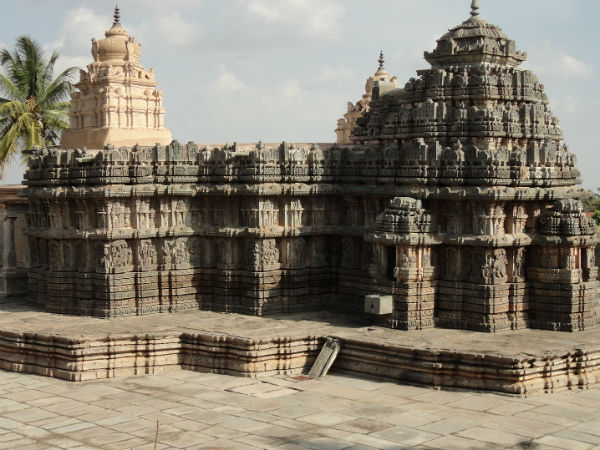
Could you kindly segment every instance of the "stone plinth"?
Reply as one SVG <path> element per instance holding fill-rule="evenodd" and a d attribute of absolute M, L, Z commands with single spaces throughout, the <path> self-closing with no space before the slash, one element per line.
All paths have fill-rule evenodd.
<path fill-rule="evenodd" d="M 545 330 L 522 330 L 494 335 L 457 330 L 434 329 L 401 332 L 387 328 L 368 326 L 357 317 L 336 313 L 303 313 L 265 318 L 200 311 L 140 317 L 125 317 L 107 320 L 88 317 L 67 317 L 5 305 L 0 316 L 0 368 L 17 372 L 33 373 L 74 381 L 81 381 L 161 372 L 176 367 L 190 370 L 249 377 L 307 373 L 328 336 L 340 342 L 340 352 L 330 369 L 361 376 L 368 375 L 400 382 L 409 382 L 441 388 L 460 388 L 495 391 L 521 395 L 570 389 L 587 389 L 600 381 L 600 354 L 597 343 L 600 338 L 600 329 L 567 335 Z"/>

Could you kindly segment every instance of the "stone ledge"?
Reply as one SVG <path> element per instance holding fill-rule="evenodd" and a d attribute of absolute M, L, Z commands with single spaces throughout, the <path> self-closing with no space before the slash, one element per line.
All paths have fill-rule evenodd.
<path fill-rule="evenodd" d="M 4 305 L 0 315 L 0 368 L 17 372 L 32 373 L 74 381 L 157 373 L 176 367 L 198 371 L 252 377 L 306 372 L 311 366 L 326 336 L 334 336 L 341 341 L 341 351 L 331 370 L 445 388 L 460 388 L 495 391 L 523 395 L 567 389 L 584 388 L 600 382 L 600 330 L 592 330 L 572 335 L 540 330 L 510 331 L 493 335 L 458 330 L 436 329 L 402 332 L 379 327 L 369 327 L 355 317 L 326 312 L 289 314 L 266 318 L 201 311 L 153 316 L 100 319 L 89 317 L 63 317 L 16 304 Z"/>

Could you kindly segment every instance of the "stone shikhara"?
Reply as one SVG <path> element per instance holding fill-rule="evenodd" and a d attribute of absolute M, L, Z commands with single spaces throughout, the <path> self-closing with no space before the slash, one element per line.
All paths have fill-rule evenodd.
<path fill-rule="evenodd" d="M 347 108 L 347 112 L 337 122 L 336 134 L 337 138 L 336 142 L 339 144 L 350 144 L 351 140 L 351 136 L 357 125 L 358 119 L 362 117 L 365 113 L 369 111 L 371 102 L 373 99 L 373 90 L 375 86 L 375 81 L 379 84 L 384 83 L 389 87 L 398 88 L 398 80 L 396 76 L 391 77 L 384 67 L 384 57 L 382 51 L 379 58 L 379 65 L 378 69 L 373 76 L 368 78 L 365 84 L 365 94 L 354 104 L 348 101 Z"/>
<path fill-rule="evenodd" d="M 400 89 L 388 75 L 374 80 L 370 108 L 357 120 L 348 144 L 318 145 L 273 144 L 204 146 L 191 143 L 148 146 L 40 150 L 31 154 L 24 193 L 30 208 L 29 244 L 31 253 L 30 295 L 51 312 L 109 317 L 190 309 L 265 314 L 334 308 L 348 312 L 362 312 L 364 295 L 375 293 L 393 295 L 393 313 L 380 319 L 382 325 L 406 330 L 438 326 L 488 331 L 529 327 L 573 331 L 596 325 L 597 273 L 594 250 L 598 241 L 593 222 L 584 213 L 579 199 L 584 197 L 573 153 L 569 153 L 540 81 L 520 65 L 526 57 L 499 28 L 481 20 L 475 8 L 472 17 L 440 38 L 436 49 L 424 55 L 430 66 Z"/>

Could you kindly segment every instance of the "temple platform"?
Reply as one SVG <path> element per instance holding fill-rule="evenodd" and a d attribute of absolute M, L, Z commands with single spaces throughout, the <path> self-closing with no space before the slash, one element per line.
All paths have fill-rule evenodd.
<path fill-rule="evenodd" d="M 369 325 L 364 319 L 332 312 L 304 313 L 262 317 L 201 311 L 105 319 L 51 314 L 17 302 L 0 305 L 0 369 L 44 375 L 74 381 L 157 373 L 176 367 L 190 370 L 251 377 L 306 373 L 310 368 L 326 337 L 337 337 L 341 343 L 341 350 L 331 369 L 359 376 L 374 376 L 405 383 L 428 385 L 439 388 L 460 388 L 495 391 L 523 395 L 567 389 L 586 388 L 600 380 L 600 329 L 571 333 L 527 329 L 493 334 L 436 328 L 418 331 L 401 331 Z"/>

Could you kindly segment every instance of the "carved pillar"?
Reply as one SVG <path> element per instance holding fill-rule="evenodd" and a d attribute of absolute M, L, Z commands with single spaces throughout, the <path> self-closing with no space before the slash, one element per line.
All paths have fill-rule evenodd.
<path fill-rule="evenodd" d="M 527 273 L 531 293 L 529 314 L 531 327 L 564 331 L 576 331 L 595 326 L 597 322 L 596 299 L 598 284 L 596 280 L 597 272 L 595 264 L 595 247 L 598 242 L 593 221 L 586 217 L 579 201 L 571 200 L 561 200 L 556 202 L 553 208 L 547 210 L 541 215 L 538 226 L 539 236 L 533 250 L 530 266 Z"/>
<path fill-rule="evenodd" d="M 394 302 L 393 313 L 390 323 L 393 328 L 406 329 L 417 329 L 430 328 L 434 326 L 434 312 L 435 290 L 433 283 L 433 268 L 431 262 L 432 250 L 430 246 L 399 245 L 397 255 L 397 265 L 394 271 L 395 280 L 392 291 Z"/>

